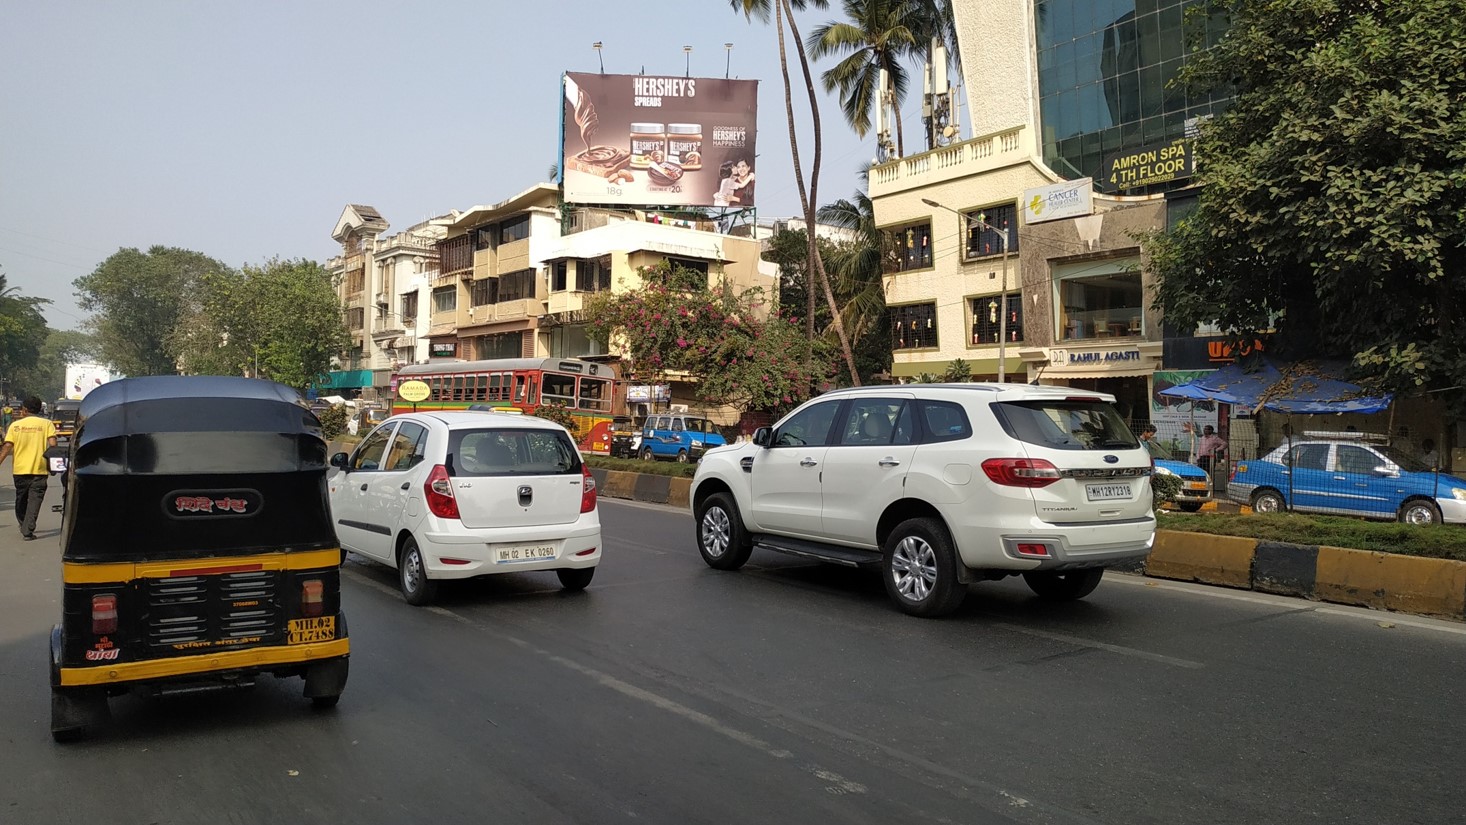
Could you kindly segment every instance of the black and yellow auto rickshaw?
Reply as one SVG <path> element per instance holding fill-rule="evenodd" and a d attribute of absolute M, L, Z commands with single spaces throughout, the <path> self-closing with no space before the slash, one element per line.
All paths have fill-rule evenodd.
<path fill-rule="evenodd" d="M 318 707 L 334 707 L 347 682 L 349 645 L 340 599 L 340 551 L 330 516 L 326 482 L 327 450 L 316 416 L 298 402 L 296 391 L 268 381 L 223 377 L 149 377 L 112 381 L 96 389 L 83 401 L 66 471 L 69 481 L 62 527 L 63 617 L 51 634 L 52 734 L 59 741 L 75 738 L 109 717 L 107 697 L 140 688 L 158 694 L 251 685 L 259 674 L 304 678 L 304 694 Z"/>
<path fill-rule="evenodd" d="M 57 432 L 57 439 L 63 443 L 70 440 L 73 436 L 79 412 L 81 401 L 63 398 L 58 400 L 52 404 L 50 417 Z"/>
<path fill-rule="evenodd" d="M 613 416 L 611 427 L 611 435 L 610 456 L 614 458 L 625 458 L 630 459 L 636 457 L 638 446 L 637 442 L 640 431 L 635 425 L 631 416 Z"/>

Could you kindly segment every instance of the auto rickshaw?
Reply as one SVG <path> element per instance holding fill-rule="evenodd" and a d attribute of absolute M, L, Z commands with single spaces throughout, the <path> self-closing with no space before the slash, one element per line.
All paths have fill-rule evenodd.
<path fill-rule="evenodd" d="M 50 634 L 51 730 L 56 741 L 73 740 L 109 718 L 108 697 L 139 689 L 156 694 L 252 686 L 258 675 L 304 678 L 304 695 L 319 709 L 335 706 L 347 682 L 349 641 L 340 599 L 341 552 L 330 516 L 326 482 L 327 450 L 316 416 L 301 404 L 295 391 L 272 382 L 247 378 L 166 376 L 124 379 L 98 386 L 83 401 L 66 468 L 68 481 L 62 525 L 62 620 Z"/>
<path fill-rule="evenodd" d="M 635 458 L 639 449 L 640 431 L 635 425 L 631 416 L 613 416 L 611 427 L 611 437 L 610 456 L 614 458 Z"/>
<path fill-rule="evenodd" d="M 50 416 L 56 429 L 58 441 L 63 443 L 67 442 L 73 437 L 81 401 L 71 399 L 61 398 L 52 404 Z"/>

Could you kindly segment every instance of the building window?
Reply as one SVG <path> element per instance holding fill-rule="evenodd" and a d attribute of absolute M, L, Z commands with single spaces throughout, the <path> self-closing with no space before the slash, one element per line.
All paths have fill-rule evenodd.
<path fill-rule="evenodd" d="M 472 268 L 473 264 L 473 256 L 472 241 L 467 234 L 438 242 L 439 258 L 441 266 L 440 271 L 444 274 Z"/>
<path fill-rule="evenodd" d="M 611 287 L 611 266 L 609 256 L 597 259 L 582 259 L 576 261 L 576 291 L 585 292 L 608 291 Z"/>
<path fill-rule="evenodd" d="M 499 244 L 509 243 L 527 238 L 530 232 L 530 215 L 522 215 L 500 223 Z"/>
<path fill-rule="evenodd" d="M 897 272 L 932 267 L 931 227 L 930 221 L 892 229 L 884 230 L 889 241 L 892 254 L 887 261 L 886 272 Z"/>
<path fill-rule="evenodd" d="M 964 213 L 967 227 L 966 258 L 970 259 L 1003 253 L 1004 235 L 1007 240 L 1007 253 L 1016 253 L 1019 249 L 1019 239 L 1016 216 L 1016 207 L 1012 204 L 985 207 L 981 209 Z"/>
<path fill-rule="evenodd" d="M 931 303 L 890 307 L 893 320 L 893 349 L 933 348 L 938 346 L 936 315 L 936 304 Z"/>
<path fill-rule="evenodd" d="M 417 293 L 413 292 L 402 296 L 401 300 L 400 315 L 404 323 L 408 325 L 415 325 L 417 321 L 419 297 Z"/>
<path fill-rule="evenodd" d="M 550 291 L 555 292 L 565 291 L 567 289 L 568 271 L 568 261 L 561 260 L 553 263 L 551 267 L 551 276 Z"/>
<path fill-rule="evenodd" d="M 492 249 L 496 247 L 497 228 L 492 226 L 478 228 L 473 231 L 474 239 L 474 249 L 477 251 Z"/>
<path fill-rule="evenodd" d="M 455 312 L 457 305 L 457 286 L 445 286 L 432 289 L 433 313 Z"/>
<path fill-rule="evenodd" d="M 1007 317 L 1006 322 L 1007 343 L 1023 342 L 1023 306 L 1021 294 L 1009 294 L 1005 296 L 993 295 L 970 299 L 970 307 L 972 315 L 970 344 L 977 346 L 997 345 L 1001 337 L 1003 320 L 1000 314 L 1002 306 L 1006 304 Z"/>
<path fill-rule="evenodd" d="M 477 359 L 516 358 L 521 356 L 521 336 L 519 332 L 511 332 L 492 335 L 481 336 L 476 339 L 475 351 Z"/>
<path fill-rule="evenodd" d="M 346 316 L 347 326 L 349 330 L 361 330 L 364 326 L 364 308 L 360 307 L 347 309 Z"/>
<path fill-rule="evenodd" d="M 349 295 L 361 293 L 364 289 L 365 283 L 365 268 L 360 269 L 354 269 L 347 273 L 345 281 L 346 285 L 345 291 Z"/>
<path fill-rule="evenodd" d="M 535 298 L 535 285 L 534 281 L 535 269 L 526 269 L 504 274 L 499 277 L 498 303 Z"/>
<path fill-rule="evenodd" d="M 606 355 L 606 347 L 603 343 L 590 338 L 585 325 L 577 324 L 560 326 L 551 328 L 548 334 L 549 355 L 553 358 L 578 358 L 590 355 Z"/>
<path fill-rule="evenodd" d="M 471 282 L 470 290 L 470 305 L 476 307 L 496 303 L 498 279 L 492 278 L 482 278 Z"/>
<path fill-rule="evenodd" d="M 1116 271 L 1101 274 L 1092 274 L 1063 277 L 1061 272 L 1058 284 L 1061 340 L 1074 340 L 1143 335 L 1143 292 L 1141 274 L 1137 271 Z"/>

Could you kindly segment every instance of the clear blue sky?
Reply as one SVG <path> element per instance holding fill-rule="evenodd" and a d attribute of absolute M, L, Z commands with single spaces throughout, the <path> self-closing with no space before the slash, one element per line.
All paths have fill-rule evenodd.
<path fill-rule="evenodd" d="M 773 24 L 750 23 L 720 0 L 637 6 L 580 0 L 521 3 L 444 1 L 430 4 L 367 2 L 8 2 L 0 40 L 0 266 L 21 292 L 54 300 L 46 317 L 57 328 L 78 328 L 85 314 L 75 305 L 72 282 L 120 248 L 165 245 L 193 249 L 234 266 L 280 257 L 325 260 L 338 251 L 329 234 L 346 203 L 372 204 L 397 229 L 455 208 L 497 202 L 543 179 L 557 159 L 561 71 L 598 71 L 593 41 L 602 41 L 606 72 L 682 75 L 688 44 L 693 76 L 724 76 L 726 42 L 732 42 L 731 75 L 761 81 L 758 117 L 758 207 L 761 218 L 798 214 Z M 833 98 L 824 97 L 825 159 L 819 201 L 849 196 L 858 186 L 858 168 L 874 156 L 873 136 L 861 141 L 846 127 Z M 801 17 L 802 33 L 838 14 L 835 7 Z M 908 134 L 919 133 L 919 99 L 907 102 Z M 808 166 L 810 129 L 800 126 L 801 150 Z"/>

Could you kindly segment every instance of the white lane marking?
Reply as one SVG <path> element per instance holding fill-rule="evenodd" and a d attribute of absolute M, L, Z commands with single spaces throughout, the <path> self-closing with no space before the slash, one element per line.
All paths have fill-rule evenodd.
<path fill-rule="evenodd" d="M 1105 582 L 1205 596 L 1211 598 L 1257 604 L 1294 613 L 1316 613 L 1375 622 L 1385 621 L 1403 626 L 1455 635 L 1466 636 L 1466 627 L 1457 622 L 1345 605 L 1325 606 L 1302 598 L 1242 591 L 1203 584 L 1141 577 L 1137 575 L 1106 577 Z"/>
<path fill-rule="evenodd" d="M 1203 663 L 1128 647 L 1101 642 L 1071 635 L 1039 630 L 1018 625 L 999 622 L 995 626 L 1011 631 L 1079 646 L 1091 648 L 1189 669 L 1198 669 L 1206 667 Z"/>

